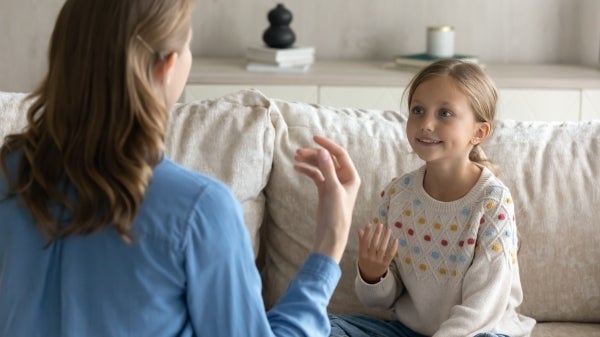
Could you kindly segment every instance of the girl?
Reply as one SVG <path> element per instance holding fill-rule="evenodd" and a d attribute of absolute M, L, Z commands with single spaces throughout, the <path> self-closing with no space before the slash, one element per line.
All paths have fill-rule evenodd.
<path fill-rule="evenodd" d="M 278 304 L 266 314 L 261 295 L 261 282 L 239 204 L 227 187 L 209 177 L 187 170 L 164 157 L 163 143 L 168 111 L 183 91 L 191 65 L 191 0 L 67 0 L 59 15 L 50 43 L 48 76 L 31 96 L 32 102 L 25 131 L 7 137 L 0 153 L 0 336 L 258 336 L 327 336 L 330 330 L 325 308 L 341 274 L 338 264 L 346 244 L 352 210 L 360 181 L 353 165 L 344 149 L 321 137 L 314 140 L 325 149 L 300 149 L 296 156 L 299 171 L 313 179 L 320 194 L 314 250 Z"/>
<path fill-rule="evenodd" d="M 358 274 L 355 281 L 356 294 L 363 305 L 393 309 L 398 321 L 380 321 L 365 317 L 332 316 L 332 336 L 424 336 L 447 337 L 496 336 L 529 337 L 535 323 L 533 319 L 519 315 L 516 310 L 522 300 L 517 254 L 517 234 L 513 201 L 509 190 L 495 175 L 492 167 L 480 148 L 481 143 L 487 139 L 492 130 L 497 97 L 493 83 L 477 65 L 449 59 L 440 61 L 421 70 L 410 83 L 408 91 L 409 115 L 405 131 L 412 149 L 425 163 L 422 167 L 393 181 L 381 192 L 373 223 L 359 230 Z"/>

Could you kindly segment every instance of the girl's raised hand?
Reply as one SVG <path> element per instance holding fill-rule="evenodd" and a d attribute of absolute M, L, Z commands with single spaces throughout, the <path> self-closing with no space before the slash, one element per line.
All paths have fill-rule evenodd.
<path fill-rule="evenodd" d="M 359 242 L 359 252 L 358 265 L 361 278 L 366 282 L 372 284 L 377 283 L 385 274 L 398 249 L 398 239 L 394 239 L 390 247 L 391 231 L 390 227 L 384 227 L 381 223 L 376 226 L 372 238 L 370 234 L 373 228 L 373 224 L 369 224 L 364 228 L 358 230 Z"/>

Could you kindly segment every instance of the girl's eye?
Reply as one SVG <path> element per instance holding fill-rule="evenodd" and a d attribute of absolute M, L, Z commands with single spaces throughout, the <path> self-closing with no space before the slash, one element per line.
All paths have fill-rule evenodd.
<path fill-rule="evenodd" d="M 416 106 L 411 108 L 411 113 L 417 115 L 423 114 L 423 108 L 419 106 Z"/>
<path fill-rule="evenodd" d="M 439 115 L 442 117 L 451 117 L 452 115 L 452 113 L 448 110 L 443 109 L 445 110 L 439 110 Z"/>

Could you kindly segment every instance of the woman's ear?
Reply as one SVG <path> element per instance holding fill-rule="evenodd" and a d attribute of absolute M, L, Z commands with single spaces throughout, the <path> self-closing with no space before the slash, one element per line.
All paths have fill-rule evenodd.
<path fill-rule="evenodd" d="M 154 65 L 153 70 L 153 75 L 156 83 L 164 84 L 168 84 L 172 76 L 173 71 L 175 63 L 179 55 L 175 52 L 172 52 L 165 57 L 161 59 Z"/>

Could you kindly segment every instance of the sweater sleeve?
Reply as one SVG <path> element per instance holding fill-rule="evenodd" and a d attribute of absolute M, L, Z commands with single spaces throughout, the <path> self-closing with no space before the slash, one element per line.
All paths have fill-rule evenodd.
<path fill-rule="evenodd" d="M 197 335 L 216 336 L 240 336 L 257 337 L 280 336 L 329 336 L 330 328 L 326 307 L 341 276 L 340 266 L 329 257 L 319 254 L 310 255 L 277 304 L 267 314 L 261 294 L 262 288 L 260 276 L 254 262 L 254 255 L 251 247 L 249 235 L 243 223 L 241 207 L 225 186 L 216 185 L 205 190 L 200 197 L 196 207 L 190 216 L 190 231 L 184 252 L 186 257 L 185 267 L 187 278 L 187 288 L 186 292 L 188 312 L 192 326 Z"/>
<path fill-rule="evenodd" d="M 455 306 L 451 309 L 450 316 L 441 326 L 433 337 L 473 336 L 479 333 L 492 331 L 503 316 L 509 306 L 519 304 L 522 299 L 522 292 L 518 278 L 518 266 L 516 257 L 517 243 L 517 235 L 512 200 L 508 189 L 495 187 L 490 194 L 483 202 L 483 214 L 481 218 L 473 262 L 464 278 L 461 304 Z"/>
<path fill-rule="evenodd" d="M 357 275 L 355 279 L 355 291 L 360 302 L 367 307 L 374 307 L 384 309 L 388 309 L 392 308 L 402 291 L 401 283 L 397 275 L 394 271 L 397 271 L 394 261 L 386 273 L 379 282 L 372 284 L 365 282 L 358 271 L 358 265 L 357 268 Z"/>

